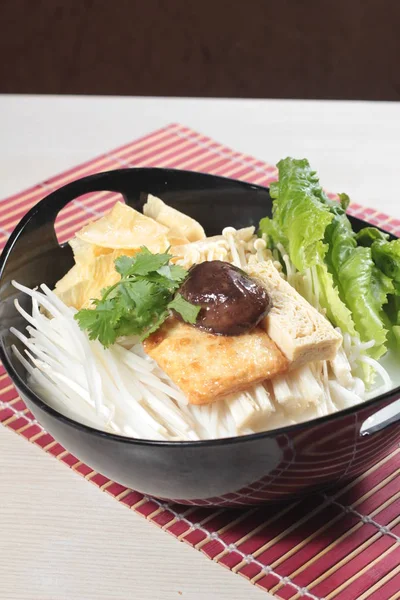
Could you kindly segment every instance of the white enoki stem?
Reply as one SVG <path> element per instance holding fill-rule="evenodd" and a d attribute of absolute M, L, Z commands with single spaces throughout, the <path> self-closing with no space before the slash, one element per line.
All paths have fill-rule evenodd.
<path fill-rule="evenodd" d="M 318 363 L 294 371 L 209 405 L 201 406 L 188 405 L 186 397 L 135 341 L 133 346 L 116 344 L 106 351 L 99 342 L 89 342 L 86 334 L 80 330 L 74 318 L 75 310 L 67 307 L 44 285 L 40 286 L 44 294 L 15 283 L 15 287 L 32 297 L 32 316 L 15 301 L 16 308 L 29 324 L 27 331 L 31 338 L 15 332 L 16 336 L 26 347 L 26 358 L 15 348 L 15 353 L 29 373 L 32 386 L 56 408 L 72 417 L 98 428 L 134 437 L 174 440 L 235 436 L 290 424 L 332 412 L 343 407 L 344 397 L 347 406 L 361 401 L 362 382 L 351 374 L 353 364 L 370 345 L 354 341 L 346 334 L 343 340 L 344 366 Z M 243 268 L 250 262 L 261 262 L 280 259 L 267 248 L 266 239 L 256 237 L 252 228 L 237 231 L 233 228 L 226 228 L 223 239 L 216 240 L 202 252 L 194 248 L 180 263 L 190 268 L 191 261 L 226 260 Z M 311 271 L 301 278 L 287 256 L 286 269 L 295 286 L 297 282 L 305 288 L 315 302 L 319 292 L 316 273 Z M 339 382 L 333 370 L 346 368 L 350 369 L 350 379 Z M 52 318 L 40 313 L 39 306 L 45 308 Z"/>
<path fill-rule="evenodd" d="M 237 246 L 235 238 L 236 230 L 232 227 L 227 227 L 222 231 L 222 235 L 224 236 L 228 243 L 232 258 L 232 262 L 235 266 L 240 267 L 244 266 L 241 261 L 239 255 Z"/>
<path fill-rule="evenodd" d="M 286 271 L 286 278 L 290 284 L 299 289 L 298 290 L 316 309 L 325 315 L 325 310 L 321 308 L 319 300 L 320 290 L 316 267 L 314 266 L 301 275 L 291 261 L 287 251 L 282 244 L 278 243 L 273 253 L 267 248 L 268 237 L 264 234 L 261 239 L 253 235 L 247 243 L 247 252 L 244 258 L 241 251 L 243 247 L 239 238 L 239 232 L 232 227 L 223 229 L 223 234 L 229 245 L 230 258 L 232 263 L 242 267 L 248 264 L 250 257 L 252 261 L 262 262 L 274 257 L 275 261 L 279 260 L 278 250 L 285 265 Z M 356 375 L 360 368 L 360 362 L 368 363 L 380 375 L 384 382 L 383 386 L 379 387 L 380 392 L 388 389 L 390 378 L 381 365 L 375 369 L 377 362 L 372 359 L 362 361 L 366 351 L 374 346 L 374 340 L 365 343 L 361 343 L 358 337 L 352 338 L 347 332 L 343 337 L 342 350 L 350 367 L 350 375 L 351 379 L 348 383 L 350 389 L 363 395 L 365 391 L 361 380 Z M 331 404 L 329 386 L 325 386 L 327 403 Z"/>
<path fill-rule="evenodd" d="M 264 238 L 258 238 L 254 233 L 254 227 L 250 227 L 237 230 L 230 226 L 223 231 L 223 236 L 219 239 L 208 242 L 202 240 L 194 243 L 185 248 L 185 254 L 177 258 L 175 263 L 189 269 L 194 264 L 214 260 L 220 260 L 230 262 L 241 268 L 247 266 L 250 260 L 258 262 L 262 262 L 273 258 Z M 281 270 L 280 262 L 275 259 L 274 264 L 278 270 Z"/>
<path fill-rule="evenodd" d="M 348 389 L 355 390 L 363 396 L 365 392 L 357 374 L 360 370 L 361 363 L 368 364 L 379 375 L 384 383 L 367 394 L 372 397 L 378 393 L 383 393 L 389 390 L 392 384 L 390 377 L 385 369 L 375 360 L 366 355 L 366 351 L 375 345 L 375 341 L 361 342 L 359 337 L 352 337 L 347 333 L 342 334 L 341 329 L 336 328 L 342 335 L 343 339 L 342 345 L 339 351 L 343 352 L 350 366 L 352 381 L 350 387 L 344 386 Z M 312 305 L 320 312 L 324 314 L 319 301 L 320 291 L 316 267 L 314 266 L 307 270 L 301 276 L 291 261 L 287 251 L 281 243 L 278 243 L 273 253 L 279 251 L 281 258 L 285 265 L 287 281 L 301 293 L 307 300 Z M 300 289 L 298 283 L 301 282 Z M 279 257 L 275 253 L 274 256 Z"/>
<path fill-rule="evenodd" d="M 312 371 L 307 367 L 284 377 L 281 384 L 297 392 L 285 402 L 286 414 L 277 408 L 278 395 L 276 386 L 259 384 L 243 392 L 207 406 L 187 406 L 187 399 L 149 357 L 143 353 L 142 345 L 135 345 L 129 350 L 117 344 L 106 351 L 98 341 L 90 342 L 74 321 L 75 311 L 65 306 L 49 289 L 44 286 L 45 295 L 37 291 L 33 296 L 33 317 L 28 319 L 30 338 L 14 330 L 15 335 L 26 348 L 24 357 L 16 348 L 14 353 L 29 373 L 31 385 L 56 409 L 91 426 L 130 436 L 154 439 L 178 440 L 233 436 L 259 431 L 267 428 L 295 422 L 290 415 L 294 406 L 319 405 L 323 388 L 329 394 L 326 383 L 312 379 L 313 387 L 305 383 L 313 378 Z M 264 241 L 254 243 L 252 257 L 264 251 Z M 38 305 L 46 305 L 54 317 L 50 319 L 39 312 Z M 96 386 L 102 393 L 97 396 L 90 378 L 97 380 Z M 30 315 L 16 303 L 17 310 L 25 317 Z"/>

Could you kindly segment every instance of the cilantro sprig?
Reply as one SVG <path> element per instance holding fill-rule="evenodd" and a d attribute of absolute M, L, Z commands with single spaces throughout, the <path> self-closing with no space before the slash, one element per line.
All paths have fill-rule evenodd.
<path fill-rule="evenodd" d="M 87 330 L 90 340 L 98 339 L 106 347 L 112 345 L 119 336 L 138 335 L 142 341 L 160 327 L 173 310 L 180 314 L 183 320 L 191 324 L 195 323 L 200 308 L 186 301 L 177 291 L 187 275 L 187 270 L 178 265 L 170 264 L 171 255 L 167 253 L 153 255 L 145 246 L 133 257 L 122 255 L 115 260 L 115 268 L 122 278 L 113 285 L 102 290 L 101 298 L 93 301 L 94 309 L 82 309 L 74 315 L 81 329 Z"/>

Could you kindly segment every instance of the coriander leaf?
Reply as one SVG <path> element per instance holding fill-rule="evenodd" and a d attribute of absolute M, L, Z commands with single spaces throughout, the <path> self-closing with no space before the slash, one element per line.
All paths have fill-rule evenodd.
<path fill-rule="evenodd" d="M 120 310 L 121 314 L 131 311 L 135 306 L 132 301 L 132 299 L 126 289 L 127 283 L 116 288 L 117 289 L 112 292 L 113 298 L 111 299 L 115 300 L 116 307 Z"/>
<path fill-rule="evenodd" d="M 93 301 L 94 309 L 90 310 L 84 309 L 78 312 L 75 317 L 81 328 L 87 330 L 90 339 L 98 339 L 104 346 L 108 346 L 116 341 L 118 337 L 125 335 L 138 335 L 143 339 L 158 329 L 168 316 L 170 306 L 180 313 L 187 322 L 195 322 L 199 309 L 193 306 L 178 295 L 174 301 L 173 295 L 187 275 L 186 269 L 176 265 L 169 265 L 169 260 L 173 257 L 167 253 L 159 254 L 152 254 L 146 247 L 142 247 L 140 251 L 133 257 L 121 255 L 115 260 L 115 269 L 121 275 L 121 279 L 111 286 L 102 290 L 100 299 Z"/>
<path fill-rule="evenodd" d="M 135 260 L 135 257 L 125 256 L 127 255 L 121 255 L 114 261 L 115 267 L 115 269 L 123 278 L 128 276 L 129 275 Z"/>
<path fill-rule="evenodd" d="M 150 257 L 142 254 L 137 256 L 135 264 L 132 270 L 132 274 L 137 275 L 146 275 L 152 272 L 157 271 L 161 267 L 168 263 L 168 262 L 172 256 L 168 254 L 153 255 Z"/>
<path fill-rule="evenodd" d="M 172 301 L 168 303 L 168 308 L 174 310 L 181 315 L 184 321 L 191 324 L 195 323 L 199 312 L 201 308 L 200 306 L 196 306 L 190 303 L 184 299 L 182 295 L 178 293 Z"/>
<path fill-rule="evenodd" d="M 170 311 L 166 310 L 161 312 L 153 322 L 141 335 L 141 341 L 142 341 L 148 337 L 153 333 L 159 329 L 161 325 L 162 325 L 169 315 L 169 312 Z"/>
<path fill-rule="evenodd" d="M 129 281 L 129 280 L 120 284 L 120 294 L 124 305 L 125 303 L 125 310 L 133 310 L 135 307 L 138 313 L 142 313 L 154 304 L 154 298 L 157 294 L 157 288 L 152 283 L 145 280 L 137 280 Z"/>
<path fill-rule="evenodd" d="M 152 272 L 144 276 L 146 280 L 154 283 L 160 286 L 165 288 L 171 292 L 173 292 L 179 287 L 180 283 L 166 277 L 162 275 L 157 272 Z M 140 277 L 142 276 L 137 276 Z"/>
<path fill-rule="evenodd" d="M 114 343 L 116 338 L 115 329 L 116 326 L 120 317 L 119 312 L 115 310 L 113 301 L 104 301 L 106 302 L 97 301 L 95 309 L 83 309 L 74 315 L 75 321 L 76 319 L 80 327 L 80 328 L 88 331 L 89 339 L 93 340 L 98 339 L 106 347 Z"/>
<path fill-rule="evenodd" d="M 88 309 L 82 309 L 74 315 L 74 318 L 78 323 L 81 329 L 85 329 L 89 330 L 96 322 L 98 317 L 98 313 L 94 310 Z"/>
<path fill-rule="evenodd" d="M 115 267 L 117 272 L 124 278 L 135 275 L 147 275 L 147 274 L 157 270 L 167 264 L 172 256 L 166 253 L 162 254 L 152 254 L 146 247 L 142 247 L 138 253 L 132 257 L 124 256 L 126 255 L 119 256 L 115 261 Z"/>
<path fill-rule="evenodd" d="M 140 252 L 134 256 L 134 261 L 128 275 L 146 275 L 154 271 L 156 271 L 161 267 L 168 264 L 169 261 L 172 257 L 172 255 L 166 253 L 160 254 L 152 254 L 146 247 L 142 247 Z"/>
<path fill-rule="evenodd" d="M 147 325 L 147 320 L 142 318 L 138 317 L 131 313 L 125 313 L 118 322 L 118 326 L 115 331 L 116 338 L 123 336 L 136 335 L 140 335 L 143 330 Z"/>
<path fill-rule="evenodd" d="M 175 282 L 182 282 L 186 278 L 187 274 L 187 270 L 179 265 L 164 265 L 157 270 L 157 273 Z"/>

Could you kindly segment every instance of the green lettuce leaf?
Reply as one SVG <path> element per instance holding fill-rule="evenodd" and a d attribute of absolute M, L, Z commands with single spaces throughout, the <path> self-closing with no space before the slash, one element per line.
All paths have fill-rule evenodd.
<path fill-rule="evenodd" d="M 352 316 L 350 311 L 341 299 L 337 288 L 334 284 L 332 274 L 328 272 L 327 266 L 323 263 L 315 265 L 319 287 L 319 300 L 320 304 L 325 310 L 327 318 L 337 327 L 339 327 L 343 333 L 348 333 L 352 336 L 356 336 L 356 332 Z"/>
<path fill-rule="evenodd" d="M 357 246 L 355 235 L 352 229 L 351 223 L 344 212 L 337 212 L 334 216 L 332 223 L 326 228 L 325 237 L 325 241 L 327 242 L 328 250 L 326 254 L 326 261 L 330 270 L 334 277 L 335 282 L 339 285 L 339 289 L 343 288 L 339 273 L 341 268 L 344 263 L 354 251 Z"/>
<path fill-rule="evenodd" d="M 278 163 L 279 181 L 271 184 L 270 191 L 273 201 L 273 218 L 262 219 L 260 223 L 260 233 L 267 235 L 269 247 L 275 247 L 280 243 L 284 246 L 292 262 L 300 272 L 314 266 L 318 284 L 318 300 L 332 324 L 341 328 L 342 332 L 355 336 L 356 332 L 351 313 L 340 297 L 337 286 L 324 261 L 324 257 L 329 248 L 325 241 L 326 230 L 334 219 L 336 214 L 344 214 L 350 200 L 346 194 L 339 195 L 340 203 L 330 200 L 324 192 L 315 173 L 311 168 L 307 160 L 297 160 L 288 158 Z"/>
<path fill-rule="evenodd" d="M 400 326 L 398 325 L 394 325 L 396 326 L 393 326 L 391 331 L 392 335 L 392 346 L 398 353 L 400 350 Z"/>
<path fill-rule="evenodd" d="M 398 292 L 389 295 L 387 304 L 385 307 L 385 313 L 387 321 L 387 325 L 389 328 L 389 333 L 388 340 L 390 348 L 400 353 L 400 296 Z"/>
<path fill-rule="evenodd" d="M 378 229 L 372 226 L 370 227 L 366 227 L 360 230 L 356 235 L 356 240 L 358 245 L 363 246 L 371 247 L 374 242 L 380 240 L 384 241 L 388 239 L 389 235 L 382 232 Z"/>
<path fill-rule="evenodd" d="M 285 249 L 288 248 L 288 240 L 283 233 L 279 228 L 275 220 L 268 217 L 266 217 L 260 220 L 259 227 L 259 235 L 265 234 L 267 237 L 267 244 L 269 248 L 276 248 L 279 243 L 283 245 Z"/>
<path fill-rule="evenodd" d="M 367 352 L 374 358 L 380 358 L 386 351 L 388 329 L 384 326 L 387 322 L 383 308 L 387 302 L 387 298 L 394 290 L 392 279 L 398 277 L 400 291 L 400 270 L 396 270 L 397 261 L 391 256 L 400 250 L 400 246 L 390 250 L 382 247 L 382 236 L 376 234 L 375 227 L 356 235 L 346 214 L 350 198 L 345 194 L 339 194 L 339 202 L 329 199 L 321 187 L 317 177 L 307 161 L 288 158 L 278 162 L 279 180 L 271 186 L 270 193 L 273 200 L 273 217 L 261 220 L 259 233 L 266 233 L 273 247 L 282 242 L 296 268 L 303 273 L 310 267 L 314 268 L 318 282 L 319 303 L 325 309 L 327 316 L 333 324 L 353 336 L 358 334 L 362 341 L 375 340 L 375 346 Z"/>
<path fill-rule="evenodd" d="M 348 195 L 345 193 L 341 193 L 339 194 L 338 194 L 340 205 L 343 210 L 346 211 L 350 203 L 350 199 Z"/>
<path fill-rule="evenodd" d="M 325 202 L 328 200 L 321 187 L 315 172 L 311 169 L 307 160 L 298 160 L 291 158 L 287 158 L 278 162 L 279 181 L 270 186 L 270 194 L 273 199 L 273 219 L 263 219 L 260 224 L 260 232 L 271 236 L 274 241 L 288 242 L 286 248 L 295 267 L 301 271 L 316 264 L 325 254 L 327 247 L 323 240 L 326 227 L 332 221 L 333 216 Z"/>
<path fill-rule="evenodd" d="M 374 265 L 371 254 L 371 249 L 364 247 L 357 247 L 347 256 L 345 261 L 339 266 L 337 273 L 340 283 L 340 288 L 343 292 L 346 305 L 350 310 L 357 330 L 362 341 L 375 340 L 375 345 L 368 352 L 370 356 L 376 359 L 380 358 L 387 350 L 386 344 L 388 331 L 385 327 L 382 309 L 387 300 L 387 295 L 393 291 L 393 285 L 389 277 L 385 275 Z"/>
<path fill-rule="evenodd" d="M 371 245 L 372 257 L 376 266 L 383 274 L 391 279 L 393 286 L 393 290 L 388 299 L 388 303 L 385 307 L 385 312 L 390 325 L 390 329 L 388 341 L 390 347 L 400 353 L 400 238 L 392 241 L 387 241 L 389 236 L 380 232 L 382 237 L 376 239 Z"/>
<path fill-rule="evenodd" d="M 375 340 L 375 345 L 367 352 L 372 358 L 379 359 L 387 350 L 387 344 L 388 330 L 385 326 L 383 307 L 387 302 L 388 296 L 393 290 L 391 279 L 375 266 L 371 248 L 357 245 L 357 237 L 345 212 L 343 201 L 342 204 L 330 205 L 330 209 L 334 217 L 331 223 L 327 226 L 324 239 L 328 248 L 325 259 L 329 271 L 333 277 L 333 281 L 337 285 L 340 297 L 351 313 L 355 328 L 362 341 Z M 370 231 L 367 237 L 371 237 Z"/>
<path fill-rule="evenodd" d="M 392 279 L 396 288 L 400 286 L 400 239 L 393 240 L 391 242 L 380 239 L 374 241 L 371 247 L 372 251 L 372 257 L 376 265 L 384 274 Z"/>

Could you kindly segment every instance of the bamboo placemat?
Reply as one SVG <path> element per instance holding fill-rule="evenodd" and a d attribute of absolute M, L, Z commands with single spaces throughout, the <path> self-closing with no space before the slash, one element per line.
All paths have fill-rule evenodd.
<path fill-rule="evenodd" d="M 194 506 L 190 507 L 160 501 L 123 487 L 91 469 L 73 456 L 43 430 L 18 396 L 4 369 L 0 365 L 0 422 L 60 460 L 98 487 L 177 538 L 200 550 L 206 556 L 284 600 L 367 600 L 400 600 L 400 448 L 398 443 L 385 458 L 361 475 L 331 494 L 319 494 L 284 506 L 279 510 L 275 507 L 225 509 Z M 46 195 L 68 182 L 89 174 L 122 167 L 159 166 L 200 171 L 231 177 L 267 186 L 276 176 L 276 168 L 252 157 L 234 151 L 182 125 L 172 124 L 147 136 L 50 179 L 0 202 L 0 249 L 4 245 L 10 233 L 27 210 Z M 56 226 L 59 239 L 65 241 L 86 222 L 102 214 L 114 204 L 116 196 L 107 191 L 85 195 L 72 202 L 60 213 Z M 400 235 L 400 221 L 378 211 L 353 203 L 349 209 L 350 213 Z"/>

